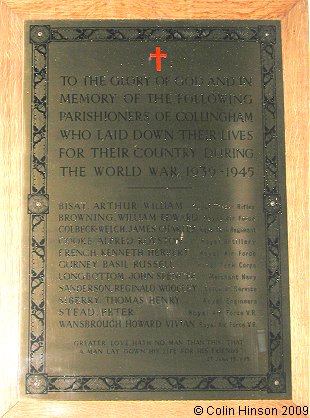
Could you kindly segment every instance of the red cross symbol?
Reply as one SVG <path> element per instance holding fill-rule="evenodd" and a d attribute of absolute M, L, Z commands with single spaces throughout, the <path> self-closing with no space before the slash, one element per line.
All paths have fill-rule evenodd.
<path fill-rule="evenodd" d="M 161 71 L 161 59 L 167 57 L 167 53 L 165 53 L 161 52 L 161 50 L 159 46 L 156 46 L 156 52 L 154 53 L 150 53 L 150 58 L 156 58 L 156 71 L 159 72 Z"/>

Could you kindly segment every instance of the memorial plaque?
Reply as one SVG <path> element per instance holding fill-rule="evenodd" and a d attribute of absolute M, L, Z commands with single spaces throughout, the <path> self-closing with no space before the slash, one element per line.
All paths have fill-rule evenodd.
<path fill-rule="evenodd" d="M 27 397 L 36 396 L 43 399 L 210 399 L 289 398 L 291 394 L 284 142 L 280 24 L 276 21 L 202 21 L 28 21 L 25 30 L 26 53 L 25 66 L 24 252 L 23 321 L 23 389 Z"/>

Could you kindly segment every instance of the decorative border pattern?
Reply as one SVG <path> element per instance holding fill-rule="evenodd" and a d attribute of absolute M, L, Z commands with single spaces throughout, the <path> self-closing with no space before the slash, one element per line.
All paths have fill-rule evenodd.
<path fill-rule="evenodd" d="M 281 199 L 278 186 L 278 153 L 275 55 L 276 29 L 273 25 L 267 26 L 232 28 L 215 27 L 209 28 L 132 28 L 72 28 L 68 27 L 52 28 L 48 25 L 36 26 L 30 27 L 30 41 L 32 45 L 32 95 L 31 118 L 31 160 L 30 193 L 28 197 L 28 211 L 31 223 L 30 242 L 30 312 L 29 364 L 26 379 L 26 394 L 45 394 L 49 392 L 147 392 L 230 391 L 254 391 L 274 393 L 286 392 L 286 380 L 283 358 L 282 304 L 279 217 L 281 209 Z M 48 42 L 88 42 L 173 41 L 251 42 L 260 43 L 260 52 L 262 80 L 265 183 L 264 208 L 265 212 L 268 282 L 268 304 L 269 334 L 268 338 L 269 360 L 268 375 L 257 376 L 47 376 L 46 371 L 45 359 L 46 341 L 45 331 L 46 305 L 46 257 L 47 219 L 49 200 L 47 192 L 48 120 L 47 108 L 48 98 Z"/>

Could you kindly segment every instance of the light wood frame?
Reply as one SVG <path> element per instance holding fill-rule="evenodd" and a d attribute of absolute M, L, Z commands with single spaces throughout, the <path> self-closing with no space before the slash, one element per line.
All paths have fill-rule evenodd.
<path fill-rule="evenodd" d="M 1 215 L 0 234 L 0 338 L 0 415 L 7 417 L 114 417 L 187 417 L 194 416 L 193 409 L 195 405 L 220 407 L 227 406 L 249 405 L 253 407 L 278 407 L 280 412 L 281 405 L 307 405 L 309 393 L 309 295 L 308 291 L 309 265 L 308 249 L 309 243 L 308 202 L 308 66 L 308 13 L 307 0 L 165 0 L 156 2 L 152 0 L 75 0 L 0 0 L 1 16 L 0 53 L 1 69 L 0 90 L 0 144 L 1 148 L 0 159 L 0 211 Z M 21 159 L 23 143 L 22 126 L 23 25 L 25 20 L 34 19 L 148 19 L 277 19 L 282 21 L 283 61 L 284 75 L 285 117 L 289 249 L 293 395 L 291 401 L 99 401 L 94 402 L 70 401 L 19 400 L 18 388 L 19 356 L 19 308 L 21 241 Z"/>

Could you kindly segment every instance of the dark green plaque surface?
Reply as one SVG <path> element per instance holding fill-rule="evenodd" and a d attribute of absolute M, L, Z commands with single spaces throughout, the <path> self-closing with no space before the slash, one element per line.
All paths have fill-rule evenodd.
<path fill-rule="evenodd" d="M 25 95 L 25 162 L 24 167 L 25 205 L 24 330 L 23 380 L 26 396 L 61 399 L 139 399 L 290 398 L 290 368 L 284 142 L 280 27 L 275 21 L 41 21 L 26 24 Z"/>

